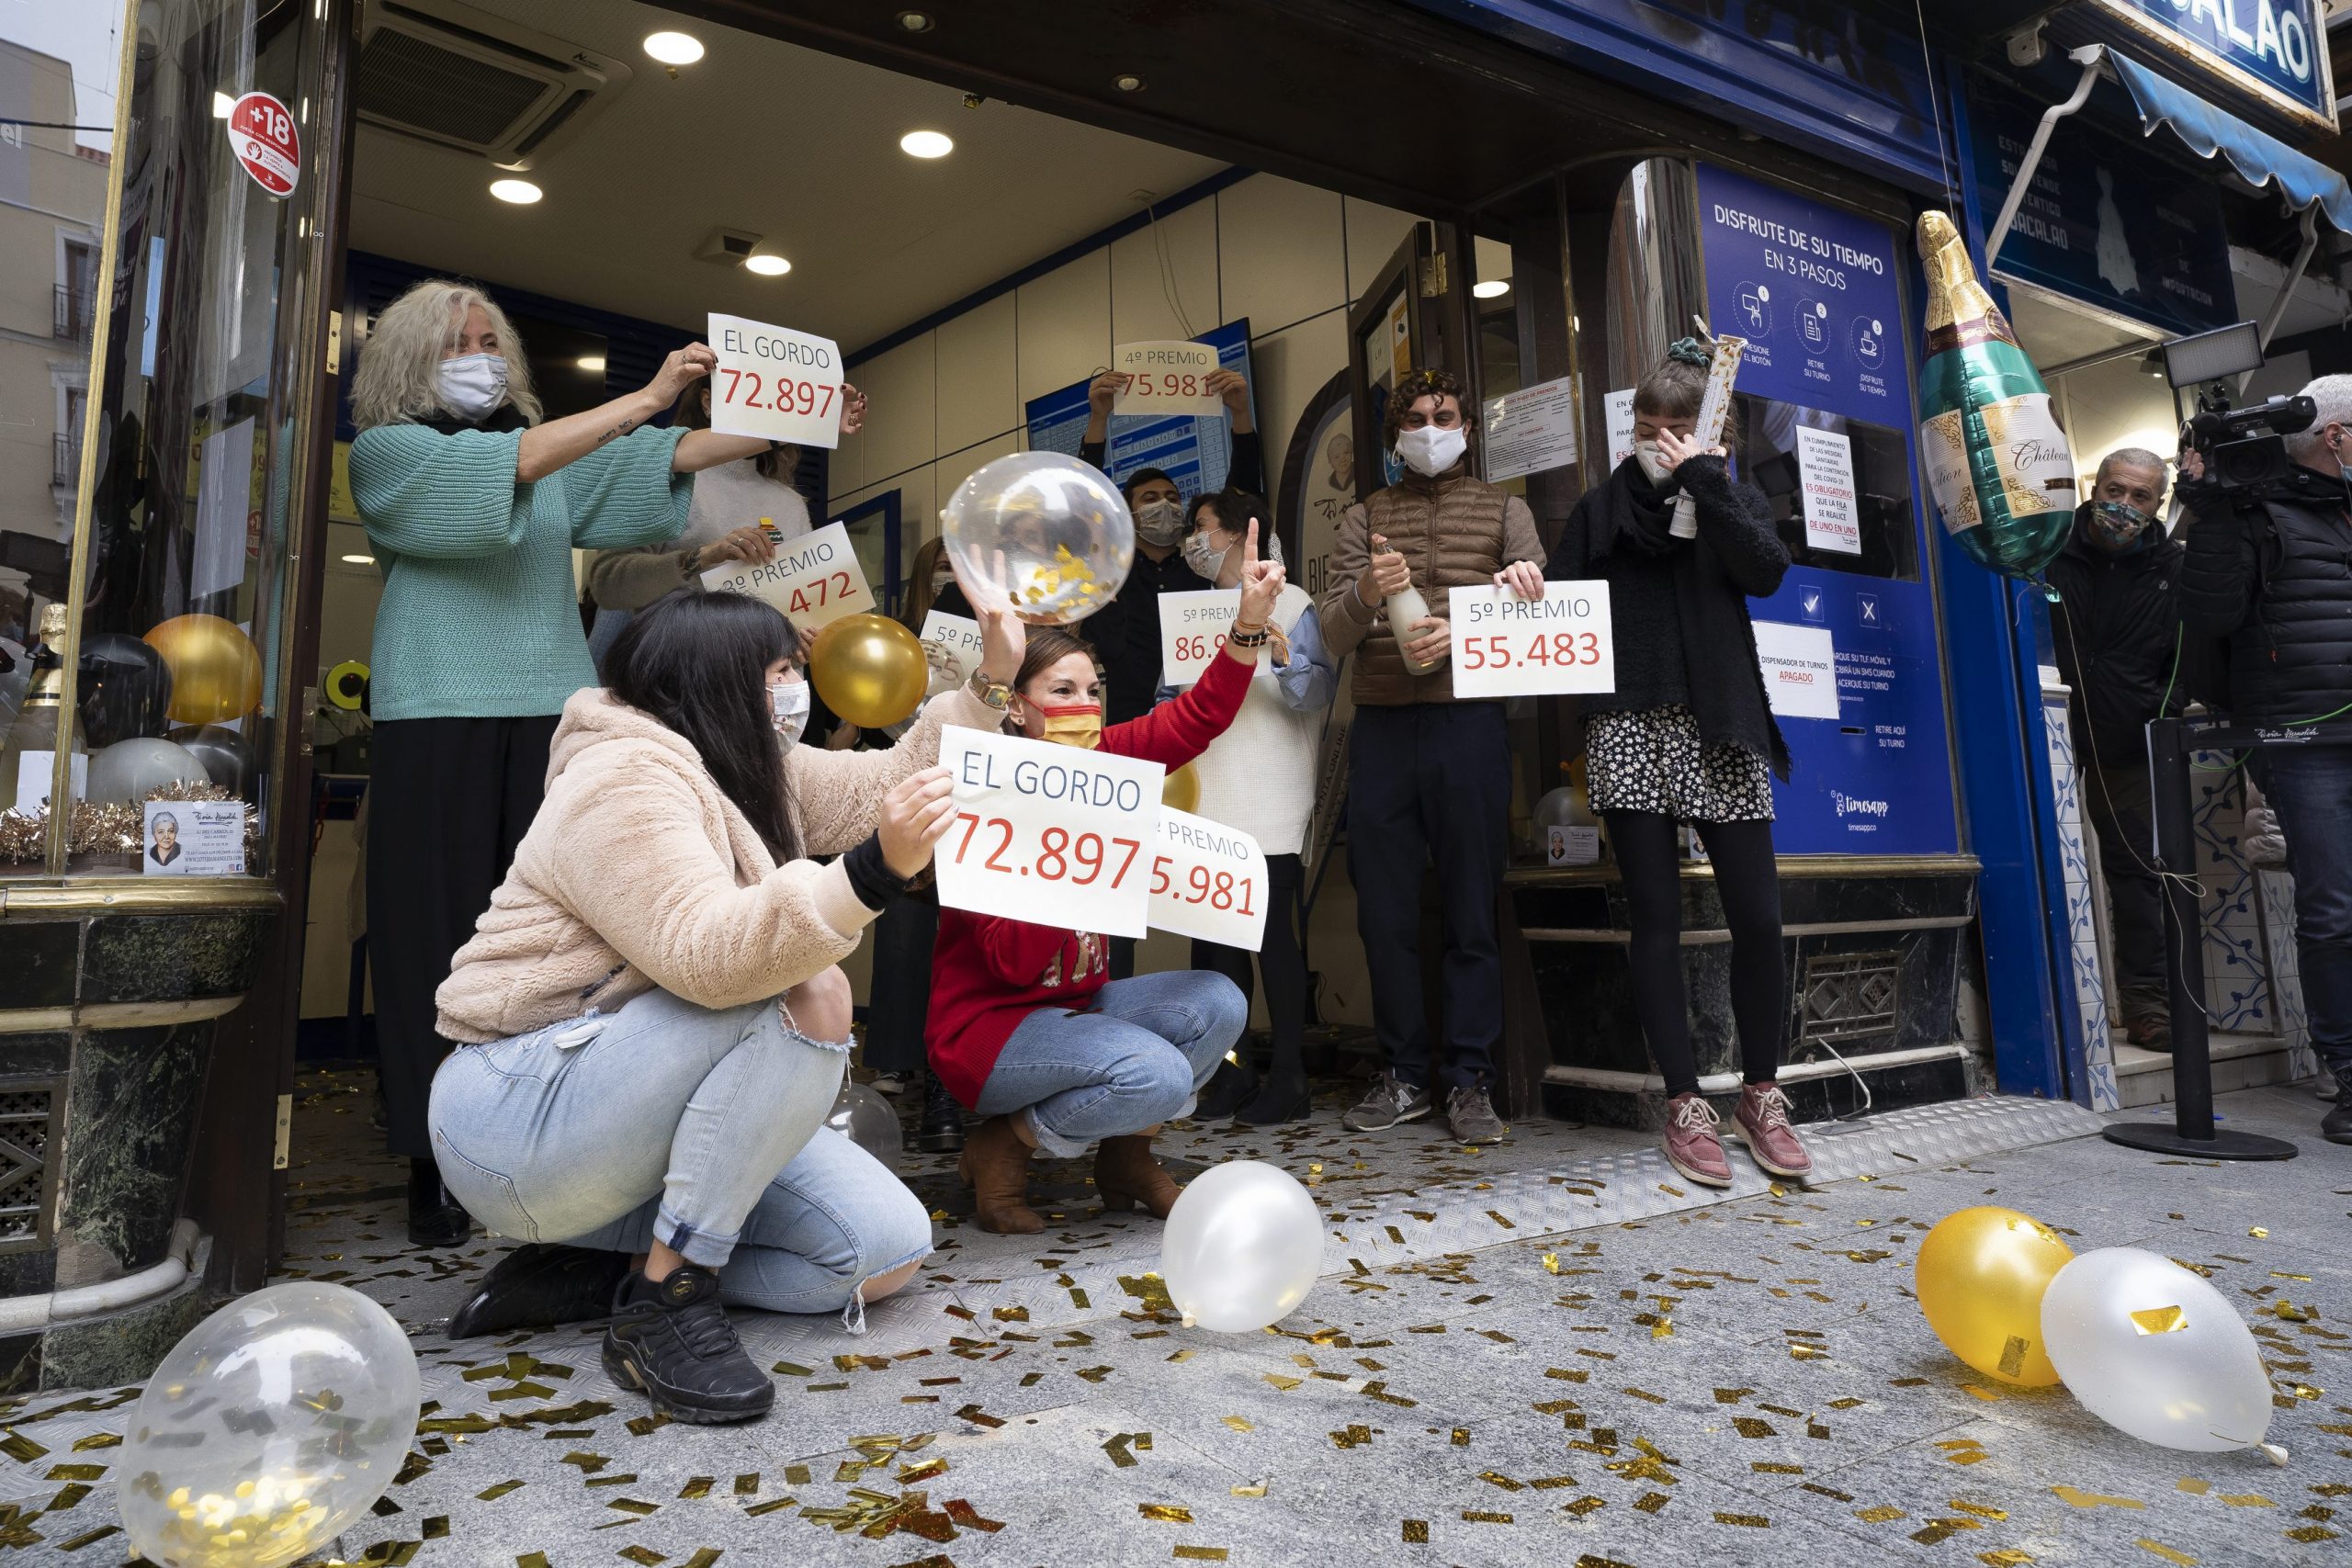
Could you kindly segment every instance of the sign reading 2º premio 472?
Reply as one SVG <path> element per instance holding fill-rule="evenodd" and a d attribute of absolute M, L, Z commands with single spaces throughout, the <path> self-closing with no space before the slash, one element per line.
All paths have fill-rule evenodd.
<path fill-rule="evenodd" d="M 2225 84 L 2301 120 L 2335 129 L 2336 120 L 2322 0 L 2095 0 L 2097 10 L 2149 47 L 2132 51 L 2156 66 L 2184 66 L 2196 74 Z"/>

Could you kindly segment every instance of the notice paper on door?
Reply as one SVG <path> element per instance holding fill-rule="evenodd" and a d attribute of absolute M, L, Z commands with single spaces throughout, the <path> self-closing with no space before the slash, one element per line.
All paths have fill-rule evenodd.
<path fill-rule="evenodd" d="M 1573 378 L 1560 378 L 1486 400 L 1483 438 L 1486 479 L 1494 482 L 1576 463 L 1577 452 L 1577 415 Z"/>
<path fill-rule="evenodd" d="M 1771 712 L 1777 716 L 1837 720 L 1840 715 L 1832 634 L 1827 628 L 1758 620 L 1753 625 L 1758 654 Z"/>
<path fill-rule="evenodd" d="M 715 311 L 708 316 L 708 343 L 718 361 L 708 380 L 712 402 L 711 428 L 718 433 L 831 449 L 839 446 L 842 407 L 843 369 L 841 352 L 831 340 Z"/>
<path fill-rule="evenodd" d="M 1217 349 L 1208 344 L 1179 340 L 1161 340 L 1118 344 L 1113 352 L 1113 368 L 1132 378 L 1114 398 L 1112 413 L 1129 416 L 1195 416 L 1217 414 L 1225 408 L 1220 397 L 1206 389 L 1206 377 L 1220 367 Z"/>
<path fill-rule="evenodd" d="M 813 630 L 846 615 L 871 612 L 876 604 L 842 523 L 836 522 L 782 545 L 772 561 L 732 561 L 704 572 L 702 581 L 708 592 L 734 592 L 763 599 L 786 614 L 798 631 Z"/>
<path fill-rule="evenodd" d="M 1814 548 L 1857 556 L 1862 553 L 1850 438 L 1844 434 L 1799 425 L 1795 432 L 1807 547 Z"/>
<path fill-rule="evenodd" d="M 1634 452 L 1634 389 L 1627 389 L 1608 393 L 1605 401 L 1611 453 L 1610 465 L 1612 471 Z"/>

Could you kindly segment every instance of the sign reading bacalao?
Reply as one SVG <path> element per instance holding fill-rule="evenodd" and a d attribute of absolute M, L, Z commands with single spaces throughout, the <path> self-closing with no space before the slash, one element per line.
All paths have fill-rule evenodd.
<path fill-rule="evenodd" d="M 2154 48 L 2133 51 L 2153 64 L 2186 66 L 2303 119 L 2335 130 L 2336 118 L 2323 6 L 2318 0 L 2094 0 L 2098 10 Z"/>

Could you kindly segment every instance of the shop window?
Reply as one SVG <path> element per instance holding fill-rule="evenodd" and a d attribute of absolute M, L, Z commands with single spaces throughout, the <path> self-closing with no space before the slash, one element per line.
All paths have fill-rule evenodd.
<path fill-rule="evenodd" d="M 1777 528 L 1795 565 L 1909 581 L 1918 581 L 1917 543 L 1907 442 L 1902 431 L 1775 400 L 1741 395 L 1735 399 L 1742 475 L 1766 493 Z M 1820 518 L 1808 529 L 1806 490 L 1798 454 L 1800 428 L 1844 437 L 1852 469 L 1852 507 L 1859 528 L 1859 552 L 1814 544 L 1825 534 Z"/>

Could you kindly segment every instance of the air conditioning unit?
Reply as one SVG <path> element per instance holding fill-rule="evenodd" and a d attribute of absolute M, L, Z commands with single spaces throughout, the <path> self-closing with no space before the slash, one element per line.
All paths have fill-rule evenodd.
<path fill-rule="evenodd" d="M 573 132 L 630 79 L 630 70 L 619 61 L 448 0 L 378 0 L 365 9 L 356 74 L 356 107 L 362 124 L 481 157 L 500 167 L 526 170 Z"/>

